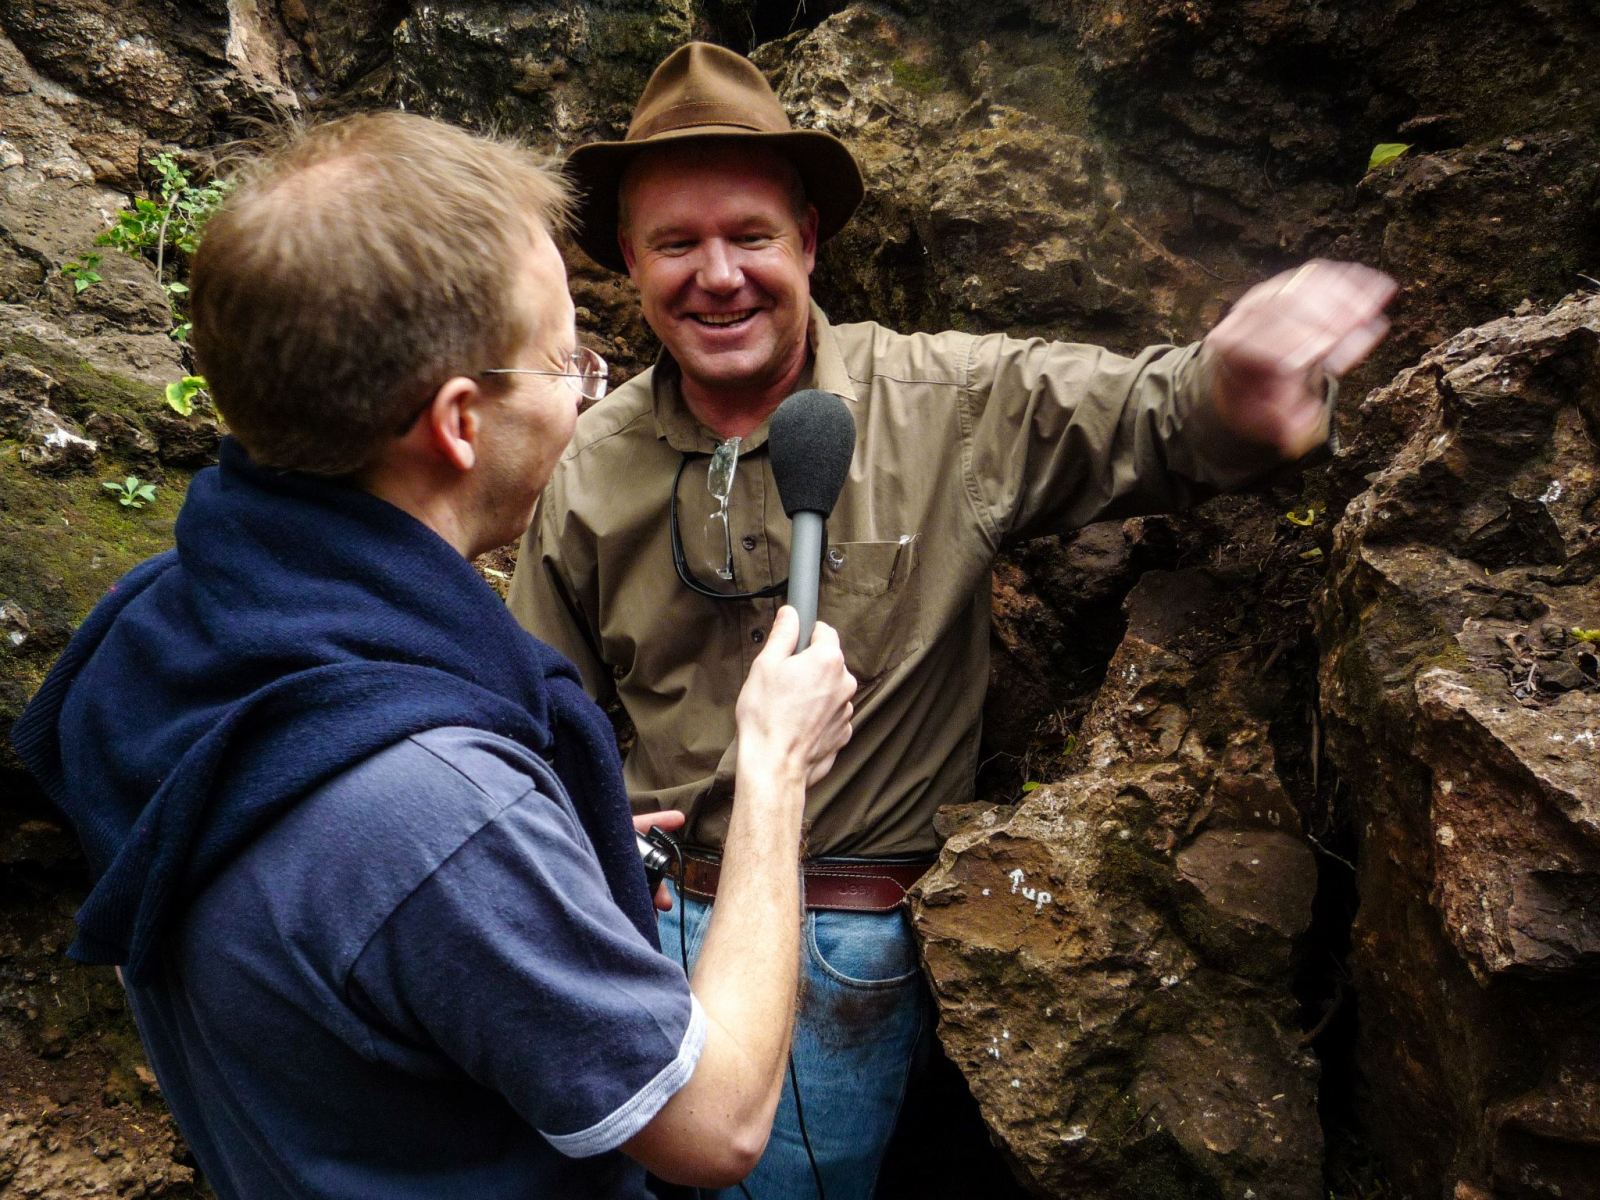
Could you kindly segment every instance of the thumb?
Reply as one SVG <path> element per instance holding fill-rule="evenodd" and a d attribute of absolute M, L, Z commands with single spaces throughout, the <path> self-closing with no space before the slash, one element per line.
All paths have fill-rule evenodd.
<path fill-rule="evenodd" d="M 779 609 L 768 636 L 766 644 L 758 658 L 787 658 L 794 653 L 798 641 L 799 631 L 799 617 L 796 609 L 788 604 Z"/>

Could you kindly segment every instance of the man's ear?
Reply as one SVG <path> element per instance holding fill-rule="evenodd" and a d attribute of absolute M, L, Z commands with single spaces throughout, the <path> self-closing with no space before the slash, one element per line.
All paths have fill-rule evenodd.
<path fill-rule="evenodd" d="M 814 204 L 808 204 L 805 216 L 799 223 L 803 256 L 808 274 L 814 269 L 818 240 L 818 231 L 819 221 L 818 212 Z"/>
<path fill-rule="evenodd" d="M 470 471 L 476 463 L 477 446 L 482 430 L 480 406 L 485 398 L 481 386 L 476 380 L 463 376 L 456 376 L 445 382 L 436 393 L 419 421 L 424 430 L 427 446 L 461 472 Z"/>
<path fill-rule="evenodd" d="M 624 228 L 619 224 L 616 235 L 619 248 L 628 272 L 631 276 L 634 270 L 636 258 L 630 240 Z"/>

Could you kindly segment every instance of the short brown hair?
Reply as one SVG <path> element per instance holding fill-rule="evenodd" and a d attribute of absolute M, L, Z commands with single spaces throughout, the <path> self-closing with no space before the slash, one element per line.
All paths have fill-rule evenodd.
<path fill-rule="evenodd" d="M 545 160 L 510 140 L 485 138 L 415 115 L 391 111 L 352 116 L 291 133 L 285 143 L 242 168 L 233 191 L 206 229 L 191 272 L 193 339 L 197 361 L 229 429 L 261 465 L 339 476 L 369 464 L 384 441 L 451 376 L 498 365 L 532 335 L 533 316 L 514 301 L 514 285 L 536 227 L 551 233 L 569 223 L 570 190 Z"/>

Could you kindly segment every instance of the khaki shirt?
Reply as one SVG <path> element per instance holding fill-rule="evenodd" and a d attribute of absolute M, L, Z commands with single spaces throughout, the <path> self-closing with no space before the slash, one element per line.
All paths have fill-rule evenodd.
<path fill-rule="evenodd" d="M 1007 543 L 1104 519 L 1171 509 L 1245 482 L 1277 460 L 1222 431 L 1202 397 L 1196 347 L 1154 347 L 1130 359 L 1090 346 L 958 333 L 901 335 L 870 322 L 833 327 L 813 305 L 810 368 L 802 384 L 840 395 L 856 420 L 857 443 L 849 475 L 828 526 L 818 617 L 838 629 L 848 665 L 859 681 L 853 739 L 807 799 L 808 855 L 892 856 L 928 853 L 937 847 L 931 821 L 938 806 L 972 799 L 988 666 L 992 561 Z M 522 546 L 508 604 L 523 625 L 574 660 L 593 696 L 619 699 L 638 730 L 624 773 L 636 809 L 682 808 L 690 842 L 720 847 L 731 809 L 735 700 L 782 599 L 716 602 L 689 591 L 675 574 L 669 542 L 669 497 L 676 472 L 689 456 L 678 488 L 683 545 L 693 574 L 713 585 L 727 555 L 706 473 L 717 440 L 682 403 L 675 363 L 667 357 L 582 416 Z M 757 590 L 787 575 L 790 531 L 769 466 L 765 423 L 743 440 L 729 506 L 736 578 L 728 590 Z"/>

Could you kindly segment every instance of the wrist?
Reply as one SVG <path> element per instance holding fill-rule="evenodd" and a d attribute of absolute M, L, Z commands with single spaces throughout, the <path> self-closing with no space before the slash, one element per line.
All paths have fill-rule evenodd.
<path fill-rule="evenodd" d="M 741 737 L 735 759 L 735 776 L 739 791 L 766 798 L 771 802 L 780 803 L 789 800 L 803 806 L 808 770 L 804 756 L 797 750 L 771 746 L 758 739 Z"/>

